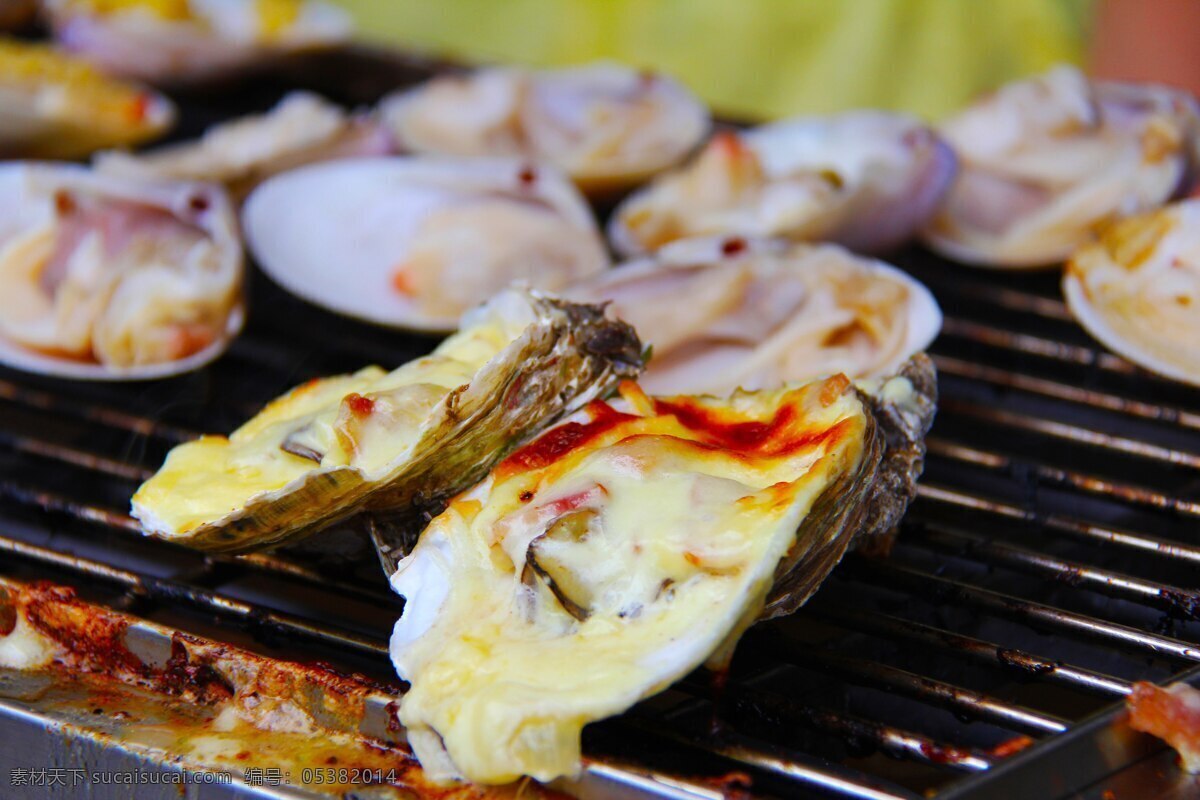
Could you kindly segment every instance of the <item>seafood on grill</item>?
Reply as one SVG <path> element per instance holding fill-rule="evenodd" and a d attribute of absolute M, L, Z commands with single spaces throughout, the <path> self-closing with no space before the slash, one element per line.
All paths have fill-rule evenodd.
<path fill-rule="evenodd" d="M 634 185 L 684 159 L 709 131 L 707 109 L 679 83 L 662 75 L 637 71 L 608 62 L 579 67 L 539 71 L 506 67 L 482 69 L 468 74 L 442 76 L 386 99 L 381 105 L 382 115 L 403 146 L 416 153 L 458 156 L 517 156 L 556 165 L 589 194 L 604 194 Z"/>
<path fill-rule="evenodd" d="M 861 111 L 828 117 L 799 117 L 744 131 L 718 133 L 688 165 L 661 176 L 623 201 L 612 217 L 609 238 L 618 252 L 628 255 L 646 253 L 681 238 L 712 235 L 774 236 L 800 241 L 833 241 L 859 251 L 876 252 L 902 245 L 924 224 L 941 199 L 955 173 L 955 155 L 933 131 L 909 117 L 874 111 Z"/>
<path fill-rule="evenodd" d="M 619 379 L 635 376 L 641 367 L 642 349 L 631 326 L 605 317 L 599 307 L 571 304 L 529 290 L 507 290 L 465 316 L 460 331 L 428 354 L 390 372 L 371 366 L 352 374 L 308 381 L 275 400 L 229 436 L 206 436 L 172 449 L 161 469 L 133 495 L 133 513 L 147 531 L 204 550 L 242 552 L 295 540 L 365 511 L 398 520 L 437 510 L 439 502 L 478 481 L 497 460 L 545 426 L 609 391 Z"/>
<path fill-rule="evenodd" d="M 608 268 L 609 260 L 590 210 L 573 185 L 554 169 L 515 159 L 446 159 L 419 157 L 351 159 L 306 166 L 268 179 L 249 196 L 243 210 L 243 224 L 249 247 L 264 270 L 280 285 L 306 300 L 341 313 L 387 325 L 427 331 L 452 331 L 463 312 L 517 281 L 535 288 L 552 292 Z"/>
<path fill-rule="evenodd" d="M 768 389 L 841 372 L 854 379 L 893 374 L 906 359 L 926 348 L 940 331 L 941 309 L 925 286 L 900 270 L 880 261 L 857 256 L 837 245 L 813 245 L 775 240 L 710 237 L 673 242 L 653 255 L 633 261 L 571 288 L 567 296 L 590 302 L 610 302 L 614 314 L 634 325 L 653 353 L 640 385 L 652 394 L 704 393 L 726 395 L 736 389 Z"/>
<path fill-rule="evenodd" d="M 544 782 L 580 770 L 580 733 L 584 724 L 620 713 L 704 664 L 725 665 L 742 633 L 756 621 L 792 612 L 809 598 L 857 538 L 891 530 L 913 496 L 935 403 L 935 380 L 929 359 L 920 355 L 867 396 L 842 375 L 764 392 L 740 392 L 725 400 L 708 397 L 649 397 L 633 382 L 622 383 L 618 401 L 598 401 L 508 457 L 479 485 L 455 498 L 428 526 L 390 581 L 407 602 L 391 638 L 391 657 L 400 676 L 412 685 L 398 709 L 414 751 L 431 777 L 503 784 L 526 774 Z"/>
<path fill-rule="evenodd" d="M 219 356 L 240 330 L 243 320 L 243 257 L 234 213 L 222 188 L 211 184 L 135 180 L 96 175 L 83 166 L 45 162 L 10 162 L 0 166 L 0 362 L 27 371 L 78 379 L 131 380 L 161 377 L 193 370 Z"/>
<path fill-rule="evenodd" d="M 227 76 L 287 54 L 322 49 L 348 42 L 353 32 L 349 15 L 335 5 L 319 0 L 257 0 L 248 3 L 225 0 L 45 0 L 44 8 L 59 46 L 88 60 L 109 74 L 140 79 L 156 85 L 179 85 Z"/>
<path fill-rule="evenodd" d="M 1164 688 L 1144 681 L 1134 683 L 1132 692 L 1126 699 L 1130 727 L 1152 735 L 1167 742 L 1179 755 L 1184 769 L 1191 774 L 1200 773 L 1200 691 L 1184 682 L 1178 682 Z"/>
<path fill-rule="evenodd" d="M 165 97 L 145 87 L 104 76 L 84 61 L 55 51 L 44 45 L 0 38 L 0 158 L 74 158 L 87 155 L 100 148 L 137 144 L 162 134 L 176 119 L 175 107 Z"/>
<path fill-rule="evenodd" d="M 101 173 L 221 182 L 235 198 L 242 198 L 260 182 L 273 175 L 309 163 L 350 157 L 387 155 L 393 148 L 389 137 L 371 116 L 349 114 L 342 108 L 311 92 L 295 91 L 288 94 L 271 110 L 217 125 L 207 130 L 201 138 L 136 154 L 119 151 L 100 153 L 95 160 L 96 169 Z"/>
<path fill-rule="evenodd" d="M 1075 68 L 1061 67 L 1038 77 L 1004 86 L 944 123 L 939 130 L 959 154 L 960 172 L 942 206 L 923 232 L 927 244 L 951 259 L 981 266 L 1012 268 L 1043 267 L 1063 261 L 1077 247 L 1092 239 L 1097 229 L 1120 217 L 1152 209 L 1188 191 L 1196 176 L 1198 121 L 1196 100 L 1186 93 L 1161 86 L 1094 82 Z"/>
<path fill-rule="evenodd" d="M 1153 372 L 1200 387 L 1200 200 L 1189 200 L 1154 211 L 1120 220 L 1102 231 L 1097 241 L 1082 247 L 1070 258 L 1063 279 L 1063 292 L 1072 315 L 1089 333 L 1114 352 Z"/>

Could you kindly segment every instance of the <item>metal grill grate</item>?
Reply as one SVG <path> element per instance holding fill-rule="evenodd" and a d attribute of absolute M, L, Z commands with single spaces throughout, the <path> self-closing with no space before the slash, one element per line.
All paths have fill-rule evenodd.
<path fill-rule="evenodd" d="M 589 728 L 585 743 L 593 772 L 638 782 L 625 765 L 660 776 L 696 776 L 746 772 L 756 793 L 884 798 L 986 794 L 1003 761 L 1029 761 L 1129 692 L 1132 680 L 1162 680 L 1200 661 L 1200 597 L 1190 576 L 1200 558 L 1200 393 L 1150 376 L 1100 349 L 1069 320 L 1053 276 L 1015 276 L 967 270 L 914 251 L 897 260 L 934 289 L 948 317 L 935 351 L 943 398 L 920 495 L 890 556 L 850 556 L 810 604 L 793 617 L 758 626 L 746 636 L 728 677 L 698 673 L 621 717 Z M 303 303 L 256 276 L 249 328 L 225 358 L 201 373 L 147 386 L 66 384 L 0 370 L 0 575 L 49 578 L 139 614 L 290 658 L 321 659 L 395 682 L 386 659 L 386 637 L 399 609 L 373 561 L 329 552 L 243 557 L 208 557 L 141 537 L 125 512 L 132 489 L 154 469 L 170 446 L 205 431 L 229 430 L 269 399 L 304 379 L 377 362 L 394 365 L 428 350 L 434 343 L 337 318 Z M 284 84 L 266 80 L 233 104 L 212 96 L 184 99 L 190 130 L 219 117 L 270 104 Z M 712 790 L 678 777 L 649 787 L 650 791 L 710 797 Z M 360 83 L 343 84 L 340 100 L 360 100 L 373 91 Z"/>

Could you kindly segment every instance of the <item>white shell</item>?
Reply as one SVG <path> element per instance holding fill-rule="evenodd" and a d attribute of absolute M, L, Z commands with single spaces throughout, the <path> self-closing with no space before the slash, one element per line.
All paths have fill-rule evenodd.
<path fill-rule="evenodd" d="M 642 254 L 680 238 L 714 235 L 776 236 L 797 241 L 833 241 L 861 251 L 883 251 L 905 243 L 933 212 L 955 173 L 955 155 L 930 129 L 910 117 L 882 112 L 860 111 L 829 117 L 800 117 L 740 132 L 723 132 L 714 137 L 694 160 L 629 196 L 615 211 L 608 229 L 615 250 L 626 255 Z"/>
<path fill-rule="evenodd" d="M 612 313 L 635 326 L 644 342 L 652 347 L 652 357 L 639 383 L 652 394 L 728 394 L 738 387 L 750 390 L 768 389 L 842 372 L 855 379 L 892 374 L 912 355 L 925 349 L 939 333 L 943 315 L 928 289 L 908 274 L 883 262 L 857 256 L 838 246 L 794 244 L 781 241 L 709 238 L 679 240 L 659 250 L 655 255 L 620 266 L 567 291 L 569 298 L 591 302 L 611 301 Z"/>
<path fill-rule="evenodd" d="M 1036 268 L 1060 263 L 1077 247 L 1092 239 L 1095 230 L 1113 219 L 1154 208 L 1187 189 L 1193 178 L 1198 121 L 1196 104 L 1190 96 L 1164 87 L 1091 82 L 1075 68 L 1061 67 L 1037 78 L 1007 85 L 944 123 L 940 130 L 959 154 L 960 173 L 939 211 L 923 232 L 926 243 L 943 255 L 967 264 L 1000 268 Z"/>
<path fill-rule="evenodd" d="M 1100 240 L 1082 248 L 1071 258 L 1063 278 L 1063 292 L 1071 313 L 1086 330 L 1109 349 L 1154 373 L 1200 387 L 1200 200 L 1189 200 L 1143 215 L 1123 220 L 1101 234 Z"/>
<path fill-rule="evenodd" d="M 591 212 L 573 185 L 555 170 L 514 159 L 452 159 L 397 157 L 352 159 L 311 165 L 276 176 L 257 187 L 243 208 L 243 227 L 251 250 L 261 267 L 280 285 L 308 301 L 343 314 L 384 325 L 439 332 L 453 330 L 461 314 L 517 279 L 551 292 L 608 267 L 608 258 Z M 404 293 L 396 287 L 397 274 L 405 269 L 417 287 Z M 471 269 L 494 270 L 490 275 L 471 273 Z M 503 215 L 485 219 L 483 213 Z"/>
<path fill-rule="evenodd" d="M 0 208 L 18 209 L 4 214 L 0 225 L 0 259 L 10 258 L 15 238 L 44 228 L 54 221 L 56 200 L 62 193 L 134 204 L 166 212 L 202 232 L 212 244 L 211 271 L 204 276 L 205 286 L 196 288 L 203 312 L 219 311 L 225 315 L 220 333 L 205 347 L 178 359 L 129 364 L 107 363 L 81 356 L 59 355 L 18 342 L 14 331 L 35 323 L 31 320 L 5 322 L 3 309 L 0 305 L 0 363 L 23 371 L 78 380 L 113 381 L 147 380 L 185 373 L 207 364 L 223 353 L 242 328 L 245 318 L 242 284 L 243 257 L 233 209 L 218 185 L 121 179 L 96 175 L 83 166 L 40 162 L 10 162 L 0 167 Z M 169 309 L 173 292 L 188 282 L 169 285 L 158 284 L 159 297 L 153 304 L 133 305 L 133 310 L 156 315 L 144 321 L 151 328 L 163 322 L 163 308 Z M 99 308 L 88 309 L 95 315 L 87 326 L 96 325 L 126 281 L 123 275 L 100 285 L 114 287 Z M 56 327 L 63 322 L 54 320 L 55 311 L 50 309 L 42 319 Z M 57 309 L 59 288 L 47 302 Z M 76 308 L 69 318 L 78 322 L 80 310 Z M 10 293 L 13 289 L 0 286 L 0 292 Z"/>
<path fill-rule="evenodd" d="M 590 195 L 628 187 L 678 163 L 692 151 L 709 129 L 707 109 L 677 81 L 605 62 L 567 69 L 534 71 L 511 68 L 482 69 L 467 75 L 445 76 L 387 98 L 380 106 L 381 114 L 403 146 L 416 153 L 455 156 L 519 156 L 549 162 L 562 170 Z"/>
<path fill-rule="evenodd" d="M 156 84 L 182 84 L 230 75 L 281 54 L 328 47 L 348 41 L 354 31 L 347 12 L 321 0 L 303 0 L 296 19 L 273 33 L 262 30 L 256 3 L 239 0 L 189 0 L 188 7 L 193 19 L 167 20 L 135 7 L 98 13 L 73 0 L 47 0 L 46 10 L 60 46 L 89 60 L 109 74 L 140 79 Z"/>
<path fill-rule="evenodd" d="M 119 151 L 100 153 L 95 160 L 95 169 L 104 174 L 146 176 L 179 180 L 203 180 L 223 183 L 236 196 L 242 196 L 267 177 L 305 164 L 345 157 L 387 155 L 392 149 L 390 139 L 374 119 L 352 116 L 339 106 L 311 92 L 295 91 L 285 96 L 274 108 L 263 114 L 252 115 L 211 127 L 199 139 L 170 145 L 135 154 Z"/>

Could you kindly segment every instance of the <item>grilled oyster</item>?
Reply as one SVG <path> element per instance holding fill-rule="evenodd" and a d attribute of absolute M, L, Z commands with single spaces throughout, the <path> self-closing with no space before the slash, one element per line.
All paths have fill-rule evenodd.
<path fill-rule="evenodd" d="M 103 76 L 84 61 L 56 52 L 45 46 L 0 38 L 0 158 L 76 158 L 101 148 L 136 144 L 161 134 L 173 123 L 176 115 L 174 107 L 165 97 L 148 89 Z"/>
<path fill-rule="evenodd" d="M 1091 82 L 1075 68 L 1061 67 L 1039 77 L 1007 85 L 943 124 L 941 132 L 959 153 L 960 173 L 945 201 L 924 232 L 926 243 L 949 258 L 976 265 L 1015 268 L 1047 266 L 1062 261 L 1077 247 L 1091 239 L 1096 228 L 1116 218 L 1151 209 L 1188 190 L 1195 177 L 1198 121 L 1195 100 L 1185 93 L 1157 86 Z"/>
<path fill-rule="evenodd" d="M 603 394 L 620 378 L 635 375 L 641 366 L 640 344 L 630 326 L 606 318 L 598 307 L 568 304 L 530 291 L 509 290 L 464 317 L 462 329 L 430 354 L 388 373 L 377 367 L 303 384 L 273 402 L 227 438 L 213 435 L 174 448 L 157 474 L 140 487 L 132 499 L 133 514 L 148 532 L 169 537 L 200 549 L 233 552 L 268 547 L 299 538 L 361 512 L 417 516 L 481 478 L 499 457 L 552 421 Z"/>
<path fill-rule="evenodd" d="M 590 211 L 574 187 L 552 168 L 506 159 L 449 160 L 411 157 L 343 160 L 304 167 L 269 179 L 249 196 L 243 212 L 244 229 L 252 252 L 266 273 L 291 292 L 332 310 L 383 324 L 421 330 L 452 331 L 462 313 L 515 281 L 522 281 L 551 292 L 608 267 L 608 258 Z"/>
<path fill-rule="evenodd" d="M 11 162 L 0 166 L 0 362 L 24 370 L 79 379 L 126 380 L 160 377 L 193 370 L 221 354 L 241 328 L 244 314 L 242 296 L 243 258 L 234 214 L 222 189 L 210 184 L 144 181 L 97 176 L 81 166 L 32 162 Z"/>
<path fill-rule="evenodd" d="M 930 361 L 921 356 L 878 393 L 886 402 L 858 393 L 844 375 L 762 393 L 738 393 L 728 400 L 697 397 L 649 398 L 633 383 L 622 383 L 622 402 L 598 402 L 505 459 L 482 484 L 456 498 L 426 529 L 391 581 L 407 603 L 391 639 L 391 656 L 400 676 L 412 684 L 398 711 L 415 753 L 430 776 L 502 784 L 526 774 L 543 781 L 574 773 L 580 766 L 580 730 L 586 723 L 619 713 L 704 663 L 722 664 L 753 621 L 790 612 L 807 600 L 857 537 L 891 529 L 913 495 L 923 456 L 922 438 L 932 418 L 935 388 Z"/>
<path fill-rule="evenodd" d="M 230 2 L 226 0 L 46 0 L 44 6 L 59 46 L 94 63 L 108 74 L 141 79 L 156 85 L 176 85 L 226 76 L 283 54 L 325 48 L 347 42 L 353 33 L 348 13 L 322 0 L 256 0 L 252 2 Z"/>
<path fill-rule="evenodd" d="M 340 107 L 313 93 L 297 91 L 287 94 L 270 112 L 246 117 L 212 127 L 198 140 L 180 143 L 136 155 L 118 151 L 101 153 L 95 161 L 97 171 L 110 174 L 144 176 L 183 180 L 205 180 L 223 183 L 236 198 L 244 197 L 258 183 L 275 174 L 309 163 L 347 157 L 387 155 L 392 149 L 391 140 L 376 121 L 366 116 L 348 114 Z"/>
<path fill-rule="evenodd" d="M 1063 278 L 1063 292 L 1071 312 L 1084 328 L 1108 348 L 1147 369 L 1173 379 L 1200 386 L 1200 262 L 1200 200 L 1189 200 L 1152 212 L 1122 220 L 1108 227 L 1094 243 L 1082 247 L 1071 257 Z"/>
<path fill-rule="evenodd" d="M 824 118 L 796 118 L 737 133 L 720 132 L 691 163 L 627 197 L 614 213 L 609 228 L 610 241 L 620 254 L 632 255 L 651 251 L 679 238 L 712 235 L 776 236 L 796 240 L 828 240 L 862 251 L 880 251 L 903 244 L 925 222 L 943 195 L 956 169 L 953 152 L 930 130 L 914 120 L 899 115 L 865 111 Z"/>
<path fill-rule="evenodd" d="M 727 395 L 738 387 L 749 390 L 768 389 L 841 372 L 855 379 L 893 374 L 906 359 L 927 347 L 940 330 L 941 312 L 929 291 L 911 276 L 883 262 L 858 257 L 835 245 L 808 245 L 769 240 L 707 238 L 676 241 L 655 254 L 604 273 L 569 290 L 569 297 L 590 302 L 611 302 L 614 313 L 635 326 L 654 354 L 640 382 L 646 391 L 657 394 L 704 393 Z"/>
<path fill-rule="evenodd" d="M 392 96 L 381 104 L 381 114 L 403 145 L 416 153 L 458 156 L 519 156 L 546 162 L 560 168 L 588 194 L 602 194 L 629 187 L 679 162 L 698 144 L 709 128 L 706 108 L 680 84 L 664 76 L 632 70 L 609 62 L 567 69 L 534 71 L 511 68 L 482 69 L 470 74 L 439 77 L 419 87 Z"/>

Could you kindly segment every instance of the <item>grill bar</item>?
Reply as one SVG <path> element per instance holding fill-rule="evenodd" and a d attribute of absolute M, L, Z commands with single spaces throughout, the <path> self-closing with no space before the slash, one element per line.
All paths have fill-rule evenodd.
<path fill-rule="evenodd" d="M 966 656 L 978 661 L 1016 670 L 1030 677 L 1047 680 L 1112 696 L 1122 696 L 1131 693 L 1131 684 L 1117 678 L 1050 659 L 920 623 L 884 614 L 834 608 L 827 603 L 814 603 L 813 614 L 846 627 L 892 638 L 905 639 L 915 643 Z"/>
<path fill-rule="evenodd" d="M 1039 463 L 1016 459 L 1009 456 L 959 444 L 934 436 L 927 438 L 928 451 L 930 455 L 995 471 L 1012 472 L 1019 470 L 1045 483 L 1068 487 L 1094 495 L 1189 516 L 1200 517 L 1200 503 L 1142 487 L 1075 471 L 1062 469 Z"/>
<path fill-rule="evenodd" d="M 787 640 L 776 640 L 775 645 L 786 658 L 802 665 L 814 667 L 830 675 L 844 676 L 968 716 L 1011 729 L 1034 734 L 1061 733 L 1069 727 L 1069 720 L 1002 702 L 985 694 L 919 675 L 892 666 L 806 646 Z"/>
<path fill-rule="evenodd" d="M 1037 524 L 1049 529 L 1068 534 L 1072 537 L 1104 544 L 1128 548 L 1166 558 L 1200 564 L 1200 548 L 1133 532 L 1108 528 L 1090 523 L 1077 521 L 1052 514 L 1044 515 L 1032 510 L 1025 510 L 1009 504 L 975 496 L 937 485 L 926 483 L 918 486 L 918 497 L 925 501 L 976 511 L 981 511 L 1002 518 Z"/>
<path fill-rule="evenodd" d="M 98 424 L 139 435 L 157 437 L 172 442 L 180 442 L 197 438 L 200 432 L 134 414 L 33 389 L 5 380 L 0 380 L 0 398 L 31 409 Z"/>
<path fill-rule="evenodd" d="M 953 580 L 922 570 L 874 558 L 854 557 L 847 562 L 854 576 L 885 583 L 940 602 L 960 602 L 1028 624 L 1032 627 L 1052 629 L 1105 642 L 1112 646 L 1125 647 L 1188 661 L 1200 661 L 1200 647 L 1184 641 L 1138 630 L 1133 628 L 967 584 L 961 581 Z"/>
<path fill-rule="evenodd" d="M 1124 574 L 1101 569 L 1077 562 L 1065 560 L 932 523 L 924 523 L 906 535 L 904 546 L 917 542 L 976 560 L 1009 566 L 1033 574 L 1141 603 L 1155 606 L 1188 619 L 1196 619 L 1200 608 L 1200 592 L 1179 587 L 1160 584 Z"/>

